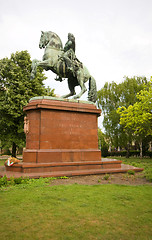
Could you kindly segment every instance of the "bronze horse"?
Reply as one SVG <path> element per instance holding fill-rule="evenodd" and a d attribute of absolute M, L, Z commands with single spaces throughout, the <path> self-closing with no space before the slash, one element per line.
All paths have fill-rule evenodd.
<path fill-rule="evenodd" d="M 59 79 L 54 79 L 62 81 L 62 78 L 67 78 L 68 80 L 68 84 L 70 91 L 70 93 L 63 96 L 61 97 L 66 98 L 75 95 L 73 98 L 76 99 L 80 98 L 87 90 L 85 86 L 85 81 L 86 83 L 89 79 L 89 85 L 88 100 L 94 102 L 96 102 L 97 98 L 97 94 L 96 85 L 95 79 L 92 77 L 87 69 L 83 64 L 79 67 L 73 71 L 69 71 L 69 70 L 66 63 L 62 57 L 64 53 L 63 46 L 61 40 L 57 34 L 53 32 L 50 31 L 46 32 L 42 32 L 41 35 L 40 39 L 39 46 L 40 49 L 45 48 L 45 49 L 42 61 L 41 61 L 34 59 L 32 62 L 32 67 L 31 78 L 34 78 L 36 73 L 37 66 L 40 66 L 47 71 L 47 70 L 51 70 L 59 76 Z M 76 95 L 75 91 L 75 87 L 79 85 L 81 87 L 81 91 L 80 93 Z"/>

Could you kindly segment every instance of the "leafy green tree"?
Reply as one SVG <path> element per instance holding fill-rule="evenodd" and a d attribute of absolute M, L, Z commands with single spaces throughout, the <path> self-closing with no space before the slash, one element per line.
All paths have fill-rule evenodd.
<path fill-rule="evenodd" d="M 55 90 L 45 89 L 43 82 L 46 78 L 42 72 L 41 68 L 38 69 L 36 77 L 32 80 L 30 79 L 31 65 L 30 54 L 26 51 L 21 51 L 11 55 L 10 59 L 6 58 L 0 60 L 0 139 L 4 145 L 6 143 L 12 145 L 12 156 L 16 156 L 16 147 L 25 144 L 25 135 L 23 131 L 23 127 L 24 117 L 23 108 L 29 101 L 29 99 L 35 96 L 48 95 L 53 95 Z"/>
<path fill-rule="evenodd" d="M 137 100 L 136 96 L 138 92 L 144 88 L 144 84 L 147 84 L 148 80 L 144 77 L 135 77 L 131 78 L 125 77 L 123 82 L 119 84 L 114 83 L 116 82 L 109 83 L 107 82 L 102 89 L 98 91 L 98 106 L 101 107 L 103 115 L 104 115 L 103 124 L 107 136 L 111 142 L 111 144 L 114 148 L 123 147 L 125 147 L 129 152 L 129 147 L 132 141 L 132 135 L 130 131 L 125 131 L 124 133 L 122 125 L 120 125 L 119 120 L 120 122 L 120 117 L 117 111 L 118 108 L 123 106 L 127 107 L 131 104 L 133 105 Z"/>
<path fill-rule="evenodd" d="M 106 136 L 101 130 L 102 129 L 98 128 L 98 148 L 101 149 L 101 153 L 103 157 L 109 156 L 108 155 L 108 145 L 107 141 Z"/>
<path fill-rule="evenodd" d="M 117 112 L 120 116 L 120 123 L 123 127 L 129 131 L 131 131 L 134 138 L 134 139 L 139 141 L 140 149 L 140 156 L 142 159 L 142 150 L 143 140 L 145 136 L 152 135 L 152 81 L 148 89 L 149 90 L 144 89 L 137 93 L 137 97 L 138 101 L 134 104 L 129 106 L 128 108 L 124 107 L 118 108 Z"/>

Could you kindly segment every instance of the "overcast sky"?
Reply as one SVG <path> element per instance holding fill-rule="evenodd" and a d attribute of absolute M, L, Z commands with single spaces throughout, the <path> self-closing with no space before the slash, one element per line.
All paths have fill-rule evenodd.
<path fill-rule="evenodd" d="M 152 0 L 40 0 L 0 0 L 0 58 L 9 57 L 11 53 L 18 51 L 27 50 L 30 54 L 32 59 L 36 58 L 41 60 L 43 55 L 44 50 L 38 48 L 41 32 L 41 30 L 46 31 L 52 31 L 58 34 L 62 41 L 63 45 L 66 44 L 68 32 L 74 33 L 76 41 L 76 56 L 88 69 L 90 73 L 96 80 L 98 90 L 101 89 L 106 81 L 110 82 L 114 81 L 118 83 L 122 82 L 124 76 L 146 76 L 148 79 L 152 74 Z M 67 82 L 60 83 L 54 80 L 55 75 L 50 71 L 45 73 L 48 78 L 44 83 L 55 89 L 56 94 L 62 95 L 68 92 Z"/>

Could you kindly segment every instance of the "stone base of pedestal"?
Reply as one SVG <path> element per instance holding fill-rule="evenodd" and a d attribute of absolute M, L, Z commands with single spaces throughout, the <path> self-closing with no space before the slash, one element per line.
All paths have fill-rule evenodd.
<path fill-rule="evenodd" d="M 58 163 L 69 162 L 76 162 L 95 161 L 101 161 L 101 151 L 97 149 L 51 149 L 39 149 L 41 150 L 25 149 L 23 153 L 23 159 L 24 163 L 50 163 L 54 162 Z"/>
<path fill-rule="evenodd" d="M 97 171 L 95 170 L 106 169 L 113 169 L 111 168 L 117 169 L 121 168 L 121 161 L 111 161 L 107 162 L 95 161 L 91 161 L 87 162 L 70 162 L 58 163 L 54 162 L 50 163 L 26 163 L 14 164 L 13 166 L 9 167 L 5 166 L 8 171 L 12 171 L 26 173 L 33 173 L 40 172 L 38 173 L 47 172 L 54 174 L 53 173 L 61 171 L 63 172 L 64 170 L 66 176 L 68 171 L 90 170 Z"/>
<path fill-rule="evenodd" d="M 26 134 L 26 148 L 23 153 L 23 162 L 14 165 L 10 167 L 6 166 L 6 175 L 15 176 L 43 177 L 62 176 L 86 175 L 89 174 L 98 174 L 108 172 L 122 172 L 121 161 L 112 160 L 110 161 L 101 161 L 101 152 L 98 148 L 98 134 L 97 119 L 100 114 L 101 110 L 97 109 L 95 105 L 87 102 L 85 103 L 77 100 L 73 101 L 69 100 L 58 100 L 53 98 L 49 99 L 41 96 L 40 98 L 31 100 L 24 110 L 26 114 L 25 128 Z"/>
<path fill-rule="evenodd" d="M 122 164 L 121 161 L 116 160 L 112 159 L 103 159 L 102 161 L 94 162 L 89 162 L 59 163 L 23 163 L 14 164 L 14 165 L 10 167 L 6 166 L 5 169 L 2 167 L 0 167 L 0 176 L 2 177 L 6 175 L 8 178 L 13 177 L 17 178 L 18 177 L 27 177 L 31 178 L 48 177 L 57 177 L 66 176 L 68 177 L 73 176 L 94 175 L 109 173 L 124 173 L 128 171 L 128 170 L 132 170 L 136 172 L 143 171 L 143 170 L 144 169 L 135 167 L 128 165 Z"/>

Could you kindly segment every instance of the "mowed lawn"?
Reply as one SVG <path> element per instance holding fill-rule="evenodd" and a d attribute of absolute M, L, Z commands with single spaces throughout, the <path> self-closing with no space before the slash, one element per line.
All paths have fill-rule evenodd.
<path fill-rule="evenodd" d="M 45 183 L 45 179 L 39 179 L 27 184 L 23 184 L 7 187 L 3 187 L 0 191 L 0 239 L 15 240 L 31 239 L 58 240 L 89 240 L 99 239 L 110 240 L 127 239 L 148 240 L 152 239 L 152 187 L 148 185 L 133 186 L 119 185 L 93 185 L 95 186 L 72 184 L 74 185 L 69 185 L 49 186 L 49 183 Z"/>
<path fill-rule="evenodd" d="M 122 163 L 131 165 L 136 167 L 143 168 L 144 168 L 144 169 L 143 173 L 142 171 L 140 175 L 143 177 L 145 177 L 148 181 L 152 182 L 152 158 L 142 158 L 142 159 L 134 157 L 127 158 L 123 157 L 109 157 L 107 158 L 112 158 L 117 159 L 122 161 Z"/>

